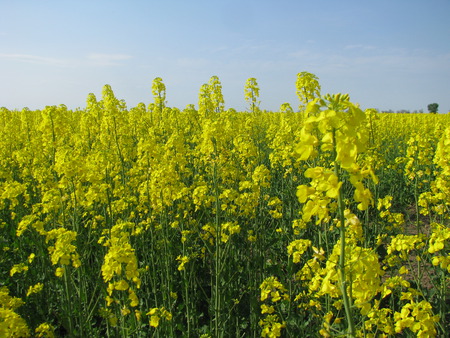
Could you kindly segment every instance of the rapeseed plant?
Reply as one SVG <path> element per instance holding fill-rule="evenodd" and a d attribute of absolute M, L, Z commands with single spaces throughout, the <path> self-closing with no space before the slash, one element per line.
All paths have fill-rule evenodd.
<path fill-rule="evenodd" d="M 181 110 L 167 105 L 166 88 L 161 78 L 154 78 L 151 90 L 153 102 L 128 108 L 106 84 L 100 99 L 89 93 L 85 108 L 71 112 L 66 106 L 49 106 L 37 111 L 0 109 L 0 336 L 142 336 L 289 336 L 340 335 L 373 337 L 394 335 L 441 336 L 448 334 L 448 273 L 450 269 L 448 221 L 450 162 L 448 116 L 440 114 L 384 114 L 372 109 L 363 111 L 344 94 L 322 95 L 316 75 L 304 72 L 297 74 L 296 91 L 300 101 L 300 111 L 295 113 L 289 104 L 283 104 L 280 113 L 260 110 L 258 82 L 251 77 L 245 85 L 244 96 L 250 114 L 225 108 L 221 82 L 215 75 L 200 89 L 197 110 L 193 104 Z M 409 206 L 420 206 L 419 233 L 403 233 L 403 227 L 410 224 Z"/>

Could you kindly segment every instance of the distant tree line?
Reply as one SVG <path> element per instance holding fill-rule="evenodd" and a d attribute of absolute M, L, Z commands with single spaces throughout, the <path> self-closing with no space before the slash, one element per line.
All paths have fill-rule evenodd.
<path fill-rule="evenodd" d="M 401 109 L 403 110 L 396 110 L 398 111 L 390 110 L 385 110 L 381 112 L 386 113 L 394 113 L 411 114 L 409 113 L 415 114 L 424 113 L 423 109 L 410 111 L 411 110 L 407 110 Z"/>
<path fill-rule="evenodd" d="M 423 109 L 411 111 L 409 110 L 405 110 L 401 109 L 403 110 L 392 111 L 394 110 L 386 110 L 381 112 L 386 113 L 403 113 L 403 114 L 407 113 L 407 114 L 411 113 L 416 114 L 420 113 L 424 113 Z M 434 113 L 435 115 L 438 111 L 438 107 L 440 106 L 436 103 L 432 103 L 427 106 L 429 114 L 430 113 Z"/>

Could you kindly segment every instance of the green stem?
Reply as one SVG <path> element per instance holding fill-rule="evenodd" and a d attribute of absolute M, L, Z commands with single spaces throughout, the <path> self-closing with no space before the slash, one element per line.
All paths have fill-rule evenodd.
<path fill-rule="evenodd" d="M 349 337 L 354 337 L 355 331 L 351 310 L 350 301 L 347 292 L 347 285 L 345 267 L 345 249 L 346 245 L 345 234 L 345 222 L 343 205 L 343 201 L 341 192 L 339 192 L 338 201 L 339 206 L 340 234 L 340 240 L 341 238 L 340 246 L 339 269 L 339 274 L 341 282 L 341 289 L 344 306 L 347 320 Z"/>
<path fill-rule="evenodd" d="M 213 179 L 215 199 L 215 220 L 216 236 L 215 240 L 214 267 L 214 331 L 216 337 L 220 337 L 222 332 L 220 334 L 221 318 L 221 293 L 220 286 L 221 264 L 221 258 L 222 254 L 221 249 L 221 236 L 220 215 L 220 211 L 219 190 L 218 183 L 217 162 L 218 158 L 217 151 L 217 147 L 215 139 L 213 139 L 214 149 Z"/>
<path fill-rule="evenodd" d="M 339 275 L 341 283 L 340 288 L 341 286 L 342 297 L 347 321 L 348 329 L 348 337 L 355 337 L 355 327 L 353 321 L 350 301 L 349 297 L 347 293 L 347 286 L 345 266 L 345 250 L 346 246 L 345 233 L 345 219 L 344 212 L 345 208 L 341 189 L 339 189 L 338 198 L 338 218 L 340 222 L 340 243 L 339 270 Z M 336 176 L 340 182 L 339 166 L 336 161 L 336 150 L 335 155 L 334 171 Z M 336 145 L 335 134 L 333 129 L 333 144 Z"/>
<path fill-rule="evenodd" d="M 417 234 L 421 233 L 420 232 L 419 216 L 418 199 L 418 184 L 417 173 L 415 173 L 414 182 L 414 199 L 416 218 L 415 216 L 416 220 Z"/>
<path fill-rule="evenodd" d="M 65 302 L 67 306 L 67 314 L 66 312 L 68 322 L 69 330 L 69 334 L 73 334 L 72 312 L 72 308 L 71 305 L 73 300 L 71 298 L 69 290 L 68 273 L 68 265 L 67 267 L 63 267 L 65 271 L 63 273 L 65 297 L 66 298 Z"/>
<path fill-rule="evenodd" d="M 184 287 L 183 289 L 185 302 L 186 304 L 186 314 L 187 330 L 186 337 L 190 338 L 191 334 L 191 302 L 189 294 L 190 278 L 187 273 L 186 268 L 185 268 L 182 273 L 183 273 L 183 281 Z M 183 257 L 186 256 L 186 249 L 184 241 L 182 244 L 182 253 Z M 181 226 L 182 230 L 182 234 L 184 230 L 184 225 L 182 222 Z"/>

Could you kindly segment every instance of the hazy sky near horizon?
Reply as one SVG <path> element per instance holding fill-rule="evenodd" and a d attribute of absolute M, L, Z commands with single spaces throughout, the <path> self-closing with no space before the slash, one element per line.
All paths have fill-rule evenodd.
<path fill-rule="evenodd" d="M 0 0 L 0 105 L 9 109 L 41 109 L 48 105 L 66 104 L 70 109 L 85 108 L 87 95 L 93 92 L 100 100 L 103 85 L 110 84 L 117 98 L 125 100 L 129 109 L 141 102 L 152 103 L 151 82 L 156 77 L 161 77 L 166 86 L 168 105 L 182 109 L 188 104 L 197 104 L 199 88 L 215 74 L 222 83 L 226 107 L 245 111 L 244 86 L 248 78 L 255 77 L 260 87 L 260 109 L 278 110 L 282 103 L 289 102 L 295 110 L 299 103 L 295 90 L 296 73 L 307 71 L 318 75 L 323 93 L 349 93 L 352 101 L 360 104 L 362 108 L 422 110 L 427 113 L 427 104 L 439 103 L 439 112 L 450 112 L 450 0 L 379 0 L 375 1 L 287 0 L 178 0 L 155 1 L 127 0 L 39 0 Z"/>

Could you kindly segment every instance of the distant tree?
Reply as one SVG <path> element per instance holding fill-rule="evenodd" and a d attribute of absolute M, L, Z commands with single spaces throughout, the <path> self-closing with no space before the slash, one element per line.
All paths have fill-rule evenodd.
<path fill-rule="evenodd" d="M 428 109 L 429 113 L 434 113 L 434 114 L 438 112 L 438 104 L 436 103 L 432 103 L 428 105 Z"/>

